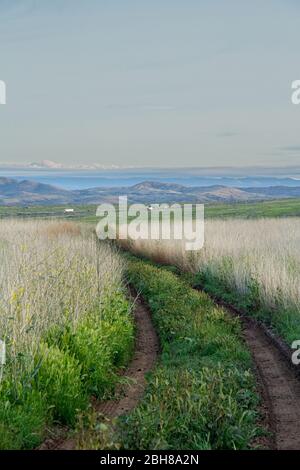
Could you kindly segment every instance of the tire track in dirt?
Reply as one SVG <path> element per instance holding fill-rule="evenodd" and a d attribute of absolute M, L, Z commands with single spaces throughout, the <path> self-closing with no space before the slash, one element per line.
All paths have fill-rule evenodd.
<path fill-rule="evenodd" d="M 267 446 L 279 450 L 300 450 L 300 382 L 293 369 L 289 365 L 285 356 L 258 322 L 232 308 L 217 299 L 212 299 L 218 304 L 222 306 L 231 314 L 239 317 L 242 324 L 243 337 L 253 357 L 259 390 L 262 396 L 265 418 L 274 437 L 274 442 L 269 440 Z M 128 379 L 128 383 L 118 386 L 116 392 L 116 399 L 103 402 L 94 401 L 94 409 L 109 419 L 115 418 L 128 413 L 136 407 L 143 395 L 146 385 L 146 375 L 153 367 L 156 361 L 159 350 L 159 344 L 148 307 L 138 298 L 136 298 L 134 313 L 136 328 L 135 352 L 132 361 L 122 375 Z M 48 449 L 71 450 L 76 447 L 75 439 L 48 440 L 39 449 Z"/>
<path fill-rule="evenodd" d="M 149 308 L 140 299 L 132 289 L 131 291 L 132 297 L 135 297 L 134 316 L 136 330 L 135 347 L 133 358 L 128 367 L 121 375 L 126 379 L 126 384 L 121 384 L 117 386 L 115 393 L 116 398 L 103 402 L 95 400 L 93 404 L 93 409 L 104 416 L 109 419 L 116 418 L 133 410 L 138 404 L 144 393 L 146 386 L 146 374 L 151 371 L 155 364 L 159 351 L 159 343 L 157 335 L 153 325 Z M 44 442 L 39 450 L 74 450 L 76 447 L 76 437 L 70 438 L 49 439 Z"/>
<path fill-rule="evenodd" d="M 274 436 L 268 443 L 268 447 L 280 450 L 300 450 L 300 384 L 299 375 L 300 371 L 292 363 L 291 356 L 288 351 L 289 349 L 282 340 L 278 338 L 265 326 L 232 306 L 227 304 L 220 299 L 210 296 L 214 302 L 226 309 L 231 315 L 236 316 L 241 320 L 243 336 L 253 358 L 258 384 L 258 388 L 263 400 L 264 421 L 267 421 L 267 426 Z M 201 287 L 195 290 L 201 291 Z"/>
<path fill-rule="evenodd" d="M 269 409 L 270 423 L 270 427 L 274 434 L 275 446 L 276 450 L 300 450 L 300 382 L 297 378 L 294 372 L 288 365 L 285 358 L 283 358 L 281 353 L 272 343 L 258 324 L 242 318 L 244 337 L 249 348 L 259 373 L 259 377 L 262 383 L 264 390 L 264 398 Z"/>
<path fill-rule="evenodd" d="M 123 397 L 118 400 L 112 400 L 100 403 L 96 406 L 96 410 L 109 418 L 115 418 L 127 413 L 134 409 L 142 397 L 146 386 L 146 375 L 153 367 L 156 361 L 159 349 L 159 344 L 156 332 L 152 323 L 150 311 L 138 296 L 135 303 L 136 340 L 134 357 L 124 374 L 130 383 L 125 389 L 120 385 L 115 393 L 120 396 L 123 391 Z"/>

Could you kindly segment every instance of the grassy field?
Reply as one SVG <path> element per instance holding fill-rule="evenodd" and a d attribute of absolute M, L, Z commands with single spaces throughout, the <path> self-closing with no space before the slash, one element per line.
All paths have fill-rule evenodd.
<path fill-rule="evenodd" d="M 108 245 L 100 244 L 91 229 L 68 222 L 16 221 L 0 221 L 0 324 L 1 340 L 6 342 L 6 363 L 1 370 L 0 391 L 0 449 L 18 449 L 35 447 L 43 440 L 46 428 L 57 422 L 73 426 L 76 422 L 78 412 L 86 409 L 92 395 L 102 398 L 111 395 L 118 378 L 117 371 L 126 365 L 131 355 L 134 339 L 134 327 L 131 314 L 131 308 L 122 285 L 123 261 Z"/>
<path fill-rule="evenodd" d="M 244 308 L 273 325 L 282 336 L 289 342 L 300 337 L 299 312 L 299 255 L 298 255 L 300 199 L 286 199 L 256 203 L 210 204 L 205 206 L 206 228 L 206 247 L 196 255 L 183 253 L 181 245 L 155 244 L 151 246 L 134 247 L 140 254 L 144 253 L 167 262 L 174 262 L 184 269 L 197 274 L 199 283 L 212 293 L 222 297 Z M 75 214 L 64 214 L 64 207 L 55 206 L 47 207 L 15 208 L 0 207 L 0 218 L 12 217 L 61 219 L 97 223 L 96 206 L 74 206 Z M 269 222 L 260 219 L 271 219 Z M 224 223 L 218 219 L 224 219 Z"/>
<path fill-rule="evenodd" d="M 246 218 L 255 219 L 263 217 L 267 218 L 282 217 L 291 217 L 300 216 L 300 199 L 285 199 L 281 200 L 268 201 L 253 203 L 243 203 L 221 204 L 213 204 L 205 206 L 206 208 L 206 217 L 211 218 Z"/>
<path fill-rule="evenodd" d="M 74 214 L 65 214 L 64 211 L 68 206 L 58 206 L 53 205 L 49 206 L 29 206 L 25 207 L 15 206 L 0 206 L 0 218 L 18 218 L 31 219 L 35 218 L 44 219 L 60 219 L 72 221 L 80 221 L 90 223 L 96 223 L 97 221 L 96 212 L 97 206 L 93 205 L 71 205 L 74 210 Z"/>
<path fill-rule="evenodd" d="M 250 356 L 242 341 L 239 323 L 219 308 L 204 294 L 196 293 L 183 281 L 170 272 L 136 260 L 124 259 L 111 247 L 98 241 L 92 229 L 87 224 L 79 225 L 68 221 L 14 220 L 2 220 L 0 224 L 1 339 L 6 342 L 7 358 L 0 382 L 0 449 L 21 449 L 34 448 L 45 438 L 47 429 L 59 423 L 72 428 L 77 426 L 81 416 L 89 415 L 90 396 L 106 399 L 113 396 L 114 388 L 120 379 L 118 373 L 129 361 L 134 347 L 134 328 L 130 305 L 124 290 L 124 276 L 144 297 L 150 307 L 161 342 L 162 352 L 161 360 L 150 379 L 145 398 L 134 412 L 118 421 L 118 447 L 140 449 L 230 449 L 251 447 L 260 430 L 257 425 L 258 398 L 252 373 Z M 107 446 L 115 448 L 115 436 Z"/>
<path fill-rule="evenodd" d="M 300 199 L 285 199 L 253 203 L 205 204 L 205 216 L 208 218 L 258 218 L 265 217 L 269 218 L 280 217 L 291 217 L 300 216 Z M 74 214 L 64 214 L 65 206 L 47 206 L 13 207 L 0 206 L 0 218 L 20 218 L 64 219 L 92 223 L 96 224 L 98 220 L 96 214 L 97 205 L 74 205 Z"/>
<path fill-rule="evenodd" d="M 94 231 L 97 222 L 95 206 L 76 207 L 74 215 L 65 215 L 62 207 L 40 208 L 0 208 L 0 339 L 6 342 L 7 361 L 0 371 L 0 449 L 19 449 L 36 447 L 44 438 L 46 429 L 58 423 L 73 427 L 88 412 L 91 395 L 102 399 L 113 396 L 115 387 L 120 379 L 118 373 L 129 362 L 134 346 L 134 328 L 130 303 L 127 299 L 125 285 L 128 280 L 150 306 L 161 343 L 161 356 L 157 367 L 150 376 L 146 395 L 134 412 L 118 421 L 118 433 L 99 445 L 103 448 L 148 449 L 243 449 L 254 446 L 260 433 L 258 412 L 259 404 L 249 353 L 242 340 L 239 322 L 213 303 L 206 294 L 194 292 L 190 285 L 198 286 L 271 325 L 289 343 L 300 338 L 300 234 L 299 201 L 285 201 L 254 204 L 214 205 L 206 208 L 205 247 L 197 252 L 186 252 L 182 242 L 158 241 L 123 241 L 123 246 L 138 255 L 170 267 L 161 268 L 129 256 L 122 257 L 115 248 L 98 240 Z M 188 273 L 178 277 L 175 272 Z"/>
<path fill-rule="evenodd" d="M 300 259 L 299 255 L 300 237 L 300 218 L 287 218 L 273 219 L 247 219 L 207 220 L 205 226 L 205 244 L 203 249 L 196 252 L 186 252 L 183 243 L 179 241 L 158 241 L 138 240 L 134 242 L 125 240 L 121 241 L 122 245 L 139 255 L 145 256 L 160 263 L 171 264 L 175 265 L 184 272 L 189 272 L 193 273 L 195 281 L 209 292 L 220 297 L 273 326 L 277 331 L 289 344 L 300 338 Z"/>

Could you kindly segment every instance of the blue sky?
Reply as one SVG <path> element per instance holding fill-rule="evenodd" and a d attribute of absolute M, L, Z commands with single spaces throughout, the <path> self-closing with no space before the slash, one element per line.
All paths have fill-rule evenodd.
<path fill-rule="evenodd" d="M 27 162 L 49 159 L 67 163 L 95 163 L 126 165 L 182 166 L 243 165 L 296 165 L 300 163 L 300 106 L 291 105 L 291 82 L 300 78 L 299 57 L 300 31 L 300 4 L 295 0 L 196 0 L 85 0 L 0 0 L 0 79 L 7 83 L 7 104 L 0 107 L 0 162 Z"/>

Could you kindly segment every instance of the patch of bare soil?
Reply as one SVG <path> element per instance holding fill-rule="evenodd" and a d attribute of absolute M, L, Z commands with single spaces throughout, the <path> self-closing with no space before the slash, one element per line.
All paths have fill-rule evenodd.
<path fill-rule="evenodd" d="M 125 387 L 121 385 L 118 387 L 117 394 L 122 397 L 117 400 L 112 400 L 100 403 L 96 406 L 96 410 L 109 418 L 115 418 L 128 413 L 135 408 L 139 401 L 142 397 L 146 386 L 146 379 L 145 375 L 153 368 L 159 351 L 159 342 L 154 328 L 152 323 L 149 309 L 144 305 L 140 299 L 136 299 L 135 315 L 136 329 L 137 330 L 135 351 L 133 359 L 125 373 L 126 377 L 130 383 Z"/>
<path fill-rule="evenodd" d="M 250 349 L 257 368 L 259 379 L 262 385 L 264 401 L 268 409 L 269 420 L 271 430 L 274 436 L 274 447 L 278 450 L 300 450 L 300 382 L 293 369 L 291 369 L 282 354 L 267 336 L 257 323 L 250 320 L 243 319 L 244 331 L 244 337 Z"/>

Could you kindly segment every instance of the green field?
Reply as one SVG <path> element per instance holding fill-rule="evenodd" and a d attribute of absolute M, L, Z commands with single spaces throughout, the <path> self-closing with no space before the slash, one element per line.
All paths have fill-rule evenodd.
<path fill-rule="evenodd" d="M 251 203 L 233 203 L 205 204 L 205 214 L 206 218 L 230 218 L 234 217 L 241 218 L 282 217 L 291 217 L 300 216 L 300 199 L 281 199 L 283 200 L 266 201 Z M 51 218 L 60 219 L 65 219 L 77 221 L 81 221 L 91 223 L 97 223 L 96 211 L 97 205 L 73 205 L 74 210 L 74 214 L 64 214 L 65 206 L 30 206 L 26 207 L 14 206 L 0 206 L 0 218 L 38 218 L 47 219 Z"/>
<path fill-rule="evenodd" d="M 97 206 L 95 205 L 80 205 L 72 206 L 74 209 L 74 214 L 65 214 L 64 211 L 67 206 L 58 206 L 52 205 L 50 206 L 28 206 L 24 207 L 18 206 L 0 206 L 0 218 L 30 218 L 53 219 L 51 218 L 60 219 L 64 219 L 77 221 L 92 222 L 97 222 L 96 212 Z"/>
<path fill-rule="evenodd" d="M 225 218 L 236 217 L 240 218 L 285 217 L 300 216 L 300 199 L 282 199 L 284 200 L 269 201 L 265 201 L 254 203 L 243 203 L 221 204 L 216 204 L 206 205 L 206 217 L 211 218 Z"/>

